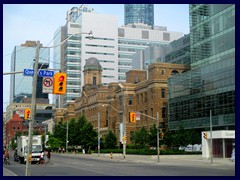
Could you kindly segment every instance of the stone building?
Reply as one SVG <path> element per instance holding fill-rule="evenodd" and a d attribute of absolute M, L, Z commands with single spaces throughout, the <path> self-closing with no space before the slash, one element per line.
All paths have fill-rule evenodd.
<path fill-rule="evenodd" d="M 57 109 L 55 111 L 55 117 L 57 121 L 69 121 L 69 118 L 74 116 L 77 119 L 84 114 L 87 120 L 93 124 L 94 129 L 98 130 L 98 114 L 100 121 L 100 127 L 101 135 L 103 138 L 108 130 L 112 130 L 116 134 L 118 142 L 122 141 L 123 132 L 126 131 L 127 144 L 131 143 L 134 132 L 144 126 L 149 129 L 157 120 L 141 115 L 139 120 L 135 123 L 129 123 L 129 112 L 139 112 L 154 118 L 159 114 L 159 122 L 165 125 L 166 129 L 168 126 L 167 114 L 168 108 L 168 98 L 167 79 L 175 74 L 180 74 L 190 69 L 189 65 L 165 63 L 156 63 L 149 65 L 148 72 L 144 70 L 131 70 L 126 73 L 126 82 L 117 83 L 115 82 L 111 83 L 107 86 L 103 86 L 101 83 L 101 75 L 102 69 L 99 61 L 95 58 L 89 58 L 84 68 L 84 84 L 81 98 L 76 99 L 75 103 L 69 104 L 67 108 Z"/>

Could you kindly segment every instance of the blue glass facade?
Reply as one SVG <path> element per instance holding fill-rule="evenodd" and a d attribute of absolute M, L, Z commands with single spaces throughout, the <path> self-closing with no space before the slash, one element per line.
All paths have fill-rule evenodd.
<path fill-rule="evenodd" d="M 15 72 L 22 71 L 25 69 L 34 69 L 34 61 L 36 52 L 36 48 L 34 47 L 19 46 L 15 46 L 11 59 L 11 72 Z M 10 102 L 20 102 L 23 97 L 26 96 L 30 98 L 32 95 L 32 76 L 24 76 L 22 72 L 18 74 L 12 74 L 10 78 L 10 90 L 11 88 L 10 97 Z M 39 59 L 39 67 L 41 67 L 41 69 L 47 68 L 49 67 L 50 53 L 50 49 L 48 48 L 40 48 Z M 42 93 L 42 77 L 38 77 L 38 83 L 36 97 L 39 98 L 48 98 L 48 94 L 44 93 Z"/>
<path fill-rule="evenodd" d="M 182 75 L 178 75 L 174 76 L 168 80 L 169 96 L 169 109 L 168 125 L 169 129 L 178 129 L 179 124 L 183 124 L 186 129 L 209 128 L 210 122 L 210 109 L 212 112 L 212 120 L 213 128 L 222 130 L 235 129 L 235 5 L 229 4 L 214 4 L 216 5 L 206 4 L 203 5 L 199 4 L 197 5 L 190 5 L 190 51 L 191 71 L 187 72 Z"/>
<path fill-rule="evenodd" d="M 125 4 L 124 7 L 124 13 L 125 17 L 124 22 L 125 25 L 129 24 L 138 23 L 142 23 L 146 24 L 150 26 L 154 26 L 154 5 L 152 4 Z"/>

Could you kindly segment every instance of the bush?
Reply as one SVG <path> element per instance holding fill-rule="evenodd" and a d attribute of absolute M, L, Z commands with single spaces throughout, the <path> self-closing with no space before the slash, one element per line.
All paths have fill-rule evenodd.
<path fill-rule="evenodd" d="M 155 149 L 156 150 L 146 149 L 131 149 L 127 148 L 126 150 L 126 154 L 143 155 L 157 155 L 157 150 Z M 175 155 L 180 154 L 178 155 L 183 154 L 201 154 L 201 152 L 186 152 L 182 150 L 173 150 L 169 149 L 171 150 L 160 150 L 160 155 Z M 101 148 L 100 153 L 112 153 L 110 152 L 115 153 L 123 153 L 123 149 L 102 149 Z M 94 153 L 96 153 L 99 151 L 95 150 Z"/>

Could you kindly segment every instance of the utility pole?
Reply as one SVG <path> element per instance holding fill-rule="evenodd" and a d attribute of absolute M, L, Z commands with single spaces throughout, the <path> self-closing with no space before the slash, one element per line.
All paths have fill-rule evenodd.
<path fill-rule="evenodd" d="M 31 168 L 30 170 L 31 161 L 30 161 L 32 157 L 32 147 L 33 131 L 33 127 L 35 115 L 36 107 L 36 87 L 37 83 L 38 69 L 39 53 L 40 43 L 41 42 L 37 41 L 36 50 L 35 62 L 34 69 L 34 74 L 32 86 L 32 91 L 31 108 L 31 112 L 30 117 L 31 117 L 29 121 L 29 125 L 28 142 L 28 149 L 27 156 L 26 167 L 25 176 L 31 176 Z"/>
<path fill-rule="evenodd" d="M 123 88 L 121 88 L 121 89 L 123 93 L 123 132 L 124 130 L 123 135 L 124 139 L 123 140 L 123 157 L 125 160 L 126 154 L 126 109 L 125 98 L 125 94 L 123 90 Z"/>

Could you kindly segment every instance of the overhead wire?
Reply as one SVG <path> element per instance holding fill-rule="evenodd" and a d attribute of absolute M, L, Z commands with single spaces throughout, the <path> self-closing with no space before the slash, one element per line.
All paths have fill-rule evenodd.
<path fill-rule="evenodd" d="M 44 50 L 48 48 L 48 47 L 60 33 L 62 31 L 58 31 L 50 41 L 45 48 L 43 47 L 41 48 L 40 46 L 41 50 L 39 52 L 39 57 L 40 59 L 44 59 L 45 58 L 40 58 L 40 54 L 43 53 Z M 18 89 L 21 83 L 25 77 L 24 75 L 22 78 L 15 89 L 16 90 Z M 61 27 L 66 27 L 66 26 L 72 19 L 73 18 L 69 18 L 66 22 L 64 26 Z M 14 53 L 19 52 L 27 48 L 30 48 L 28 47 L 22 47 L 24 48 L 17 50 L 19 51 L 14 51 L 16 52 Z M 51 61 L 50 59 L 46 61 L 56 63 L 58 64 L 62 64 L 54 61 Z M 3 56 L 4 57 L 11 55 L 13 53 L 9 53 Z M 38 70 L 42 68 L 44 64 L 43 62 L 40 67 L 39 69 L 38 67 Z M 12 102 L 11 101 L 9 102 L 4 102 L 4 104 L 8 103 Z M 80 9 L 83 5 L 82 3 L 81 6 L 79 7 Z M 33 64 L 33 62 L 32 62 L 30 66 L 34 65 Z M 36 57 L 32 58 L 35 59 L 35 58 Z M 50 54 L 50 51 L 49 52 Z M 50 58 L 50 55 L 49 56 Z"/>

